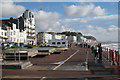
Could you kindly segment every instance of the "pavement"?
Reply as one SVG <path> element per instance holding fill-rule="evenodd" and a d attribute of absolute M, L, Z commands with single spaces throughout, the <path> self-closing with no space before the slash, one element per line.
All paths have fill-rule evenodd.
<path fill-rule="evenodd" d="M 119 80 L 120 78 L 120 71 L 117 70 L 116 66 L 111 66 L 103 57 L 103 61 L 100 63 L 95 60 L 94 59 L 94 55 L 91 54 L 88 48 L 83 48 L 72 46 L 74 47 L 70 48 L 66 51 L 62 52 L 59 54 L 52 54 L 48 56 L 43 57 L 39 57 L 31 58 L 30 60 L 33 65 L 34 66 L 28 67 L 30 68 L 19 70 L 21 69 L 2 69 L 2 75 L 3 79 L 1 80 L 24 80 L 22 79 L 29 80 L 114 80 Z M 87 50 L 88 52 L 88 57 L 86 54 Z"/>

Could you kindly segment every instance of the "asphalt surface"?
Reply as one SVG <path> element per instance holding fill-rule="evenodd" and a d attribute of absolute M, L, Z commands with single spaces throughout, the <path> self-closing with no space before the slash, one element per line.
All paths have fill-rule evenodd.
<path fill-rule="evenodd" d="M 114 80 L 112 79 L 116 80 L 120 79 L 120 71 L 117 70 L 115 66 L 113 66 L 109 65 L 106 61 L 102 61 L 103 62 L 99 63 L 95 60 L 94 59 L 94 55 L 91 54 L 88 48 L 83 48 L 77 47 L 73 46 L 75 47 L 70 48 L 66 51 L 63 52 L 59 54 L 52 54 L 48 56 L 44 57 L 36 57 L 29 60 L 32 62 L 33 66 L 32 66 L 28 68 L 23 70 L 7 69 L 2 70 L 2 75 L 3 79 L 2 80 L 36 80 Z M 87 62 L 88 64 L 86 68 L 86 60 L 87 58 L 86 53 L 88 50 L 88 60 Z M 104 60 L 104 58 L 102 59 Z"/>

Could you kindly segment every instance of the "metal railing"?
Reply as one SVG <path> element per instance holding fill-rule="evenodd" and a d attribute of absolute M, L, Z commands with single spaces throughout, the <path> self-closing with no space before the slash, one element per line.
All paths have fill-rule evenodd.
<path fill-rule="evenodd" d="M 119 57 L 120 60 L 120 56 L 117 56 L 119 53 L 119 51 L 113 50 L 114 52 L 114 56 L 111 56 L 111 50 L 113 49 L 107 49 L 109 48 L 102 47 L 103 52 L 102 55 L 108 62 L 112 62 L 112 60 L 115 64 L 112 65 L 117 65 L 118 61 L 117 63 L 117 57 Z M 114 60 L 111 59 L 111 57 L 114 57 Z"/>
<path fill-rule="evenodd" d="M 7 61 L 12 61 L 16 62 L 21 63 L 21 61 L 23 61 L 22 57 L 23 58 L 25 58 L 25 60 L 29 61 L 28 50 L 27 53 L 23 53 L 19 52 L 22 51 L 18 49 L 16 50 L 4 50 L 2 51 L 3 57 L 2 55 L 3 61 L 2 61 L 4 65 Z"/>

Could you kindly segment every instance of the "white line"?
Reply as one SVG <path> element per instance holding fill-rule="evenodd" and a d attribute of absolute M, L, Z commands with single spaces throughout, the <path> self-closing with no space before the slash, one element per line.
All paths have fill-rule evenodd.
<path fill-rule="evenodd" d="M 39 80 L 43 80 L 47 77 L 43 77 Z"/>
<path fill-rule="evenodd" d="M 64 62 L 55 67 L 53 70 L 55 70 L 61 66 L 67 61 L 75 55 L 79 50 L 77 50 L 77 51 L 65 60 L 64 61 Z M 43 80 L 48 77 L 43 77 L 39 80 Z"/>
<path fill-rule="evenodd" d="M 61 66 L 71 58 L 80 50 L 77 50 L 76 52 L 65 60 L 64 61 L 64 62 L 55 67 L 53 70 L 55 70 Z"/>
<path fill-rule="evenodd" d="M 85 62 L 86 66 L 86 70 L 88 70 L 88 52 L 87 50 L 86 57 L 86 61 Z"/>

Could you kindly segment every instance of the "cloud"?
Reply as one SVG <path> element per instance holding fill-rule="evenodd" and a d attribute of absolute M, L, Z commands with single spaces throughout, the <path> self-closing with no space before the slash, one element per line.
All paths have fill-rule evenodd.
<path fill-rule="evenodd" d="M 58 13 L 54 12 L 47 12 L 40 10 L 42 11 L 36 11 L 34 12 L 35 16 L 37 32 L 44 31 L 53 31 L 57 32 L 58 30 L 58 32 L 62 30 L 61 25 L 59 20 L 60 16 Z"/>
<path fill-rule="evenodd" d="M 2 0 L 2 2 L 40 2 L 44 0 L 42 0 Z"/>
<path fill-rule="evenodd" d="M 45 2 L 119 2 L 119 0 L 21 0 L 19 1 L 27 2 L 36 2 L 40 1 Z M 19 0 L 12 0 L 14 1 L 18 1 Z M 6 0 L 4 0 L 4 1 L 5 1 Z"/>
<path fill-rule="evenodd" d="M 47 12 L 40 10 L 42 11 L 34 11 L 35 18 L 36 22 L 36 28 L 37 32 L 45 31 L 46 32 L 50 31 L 54 32 L 52 31 L 56 32 L 69 31 L 76 31 L 72 28 L 68 27 L 68 25 L 64 24 L 66 25 L 62 25 L 61 19 L 59 18 L 61 18 L 60 14 L 59 14 L 56 12 Z"/>
<path fill-rule="evenodd" d="M 103 20 L 117 20 L 118 19 L 118 15 L 117 14 L 115 15 L 105 15 L 93 17 L 86 17 L 82 18 L 84 17 L 80 18 L 71 18 L 73 19 L 70 18 L 64 19 L 64 22 L 68 23 L 68 22 L 72 23 L 70 22 L 78 22 L 83 23 L 87 23 L 94 20 L 96 21 L 97 19 L 97 21 L 100 20 L 98 21 Z"/>
<path fill-rule="evenodd" d="M 118 17 L 118 15 L 105 15 L 103 16 L 99 16 L 92 18 L 95 19 L 117 19 Z"/>
<path fill-rule="evenodd" d="M 74 29 L 67 26 L 68 25 L 64 25 L 62 26 L 61 27 L 61 31 L 68 31 L 75 32 L 75 30 Z"/>
<path fill-rule="evenodd" d="M 1 2 L 0 5 L 0 11 L 1 11 L 0 15 L 3 17 L 17 16 L 21 14 L 25 11 L 25 7 L 20 5 L 18 5 L 14 4 L 11 0 L 11 2 Z"/>
<path fill-rule="evenodd" d="M 107 29 L 110 31 L 114 31 L 119 30 L 117 29 L 119 28 L 114 25 L 109 25 L 111 26 Z"/>
<path fill-rule="evenodd" d="M 91 16 L 101 15 L 105 15 L 106 13 L 105 14 L 105 9 L 103 9 L 99 6 L 95 6 L 94 4 L 90 4 L 86 5 L 78 5 L 80 6 L 73 5 L 66 7 L 65 8 L 65 12 L 64 10 L 65 15 L 69 17 L 74 16 L 78 17 Z"/>
<path fill-rule="evenodd" d="M 84 18 L 75 18 L 71 19 L 67 18 L 69 19 L 64 19 L 65 22 L 76 22 L 87 23 L 87 20 Z"/>
<path fill-rule="evenodd" d="M 80 31 L 86 35 L 91 35 L 96 37 L 98 41 L 117 41 L 118 39 L 118 27 L 114 25 L 111 25 L 107 28 L 105 28 L 97 26 L 89 25 L 84 25 L 86 26 L 81 26 L 85 28 L 81 28 Z"/>

